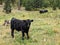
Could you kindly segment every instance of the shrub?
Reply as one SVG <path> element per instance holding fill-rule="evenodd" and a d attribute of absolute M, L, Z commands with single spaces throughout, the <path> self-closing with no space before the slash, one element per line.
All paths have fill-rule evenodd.
<path fill-rule="evenodd" d="M 4 7 L 5 12 L 7 13 L 11 13 L 11 4 L 10 0 L 6 0 Z"/>
<path fill-rule="evenodd" d="M 42 7 L 42 3 L 43 5 L 42 0 L 28 0 L 25 6 L 25 9 L 30 11 L 33 10 L 37 10 Z"/>

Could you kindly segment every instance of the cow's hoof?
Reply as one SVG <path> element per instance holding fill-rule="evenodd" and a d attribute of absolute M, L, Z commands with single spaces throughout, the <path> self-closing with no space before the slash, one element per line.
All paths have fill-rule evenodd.
<path fill-rule="evenodd" d="M 14 38 L 14 37 L 15 36 L 11 37 Z"/>
<path fill-rule="evenodd" d="M 24 38 L 21 39 L 24 40 Z"/>
<path fill-rule="evenodd" d="M 26 38 L 29 39 L 29 37 Z"/>

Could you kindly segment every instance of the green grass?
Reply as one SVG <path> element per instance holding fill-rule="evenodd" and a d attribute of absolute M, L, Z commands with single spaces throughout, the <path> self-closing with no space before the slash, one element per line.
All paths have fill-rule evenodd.
<path fill-rule="evenodd" d="M 1 11 L 0 12 L 0 45 L 60 45 L 60 10 L 56 9 L 58 10 L 54 11 L 50 8 L 48 8 L 49 12 L 48 13 L 40 14 L 39 11 L 26 11 L 22 10 L 24 11 L 13 10 L 12 13 L 8 14 L 6 14 Z M 21 32 L 19 32 L 15 31 L 15 35 L 14 33 L 15 37 L 14 39 L 13 39 L 10 34 L 12 33 L 10 33 L 11 29 L 10 31 L 10 26 L 2 26 L 2 24 L 3 24 L 5 19 L 9 20 L 13 17 L 14 17 L 18 19 L 33 19 L 34 21 L 31 25 L 29 33 L 30 38 L 28 41 L 25 36 L 25 40 L 23 40 L 21 39 L 22 35 Z"/>

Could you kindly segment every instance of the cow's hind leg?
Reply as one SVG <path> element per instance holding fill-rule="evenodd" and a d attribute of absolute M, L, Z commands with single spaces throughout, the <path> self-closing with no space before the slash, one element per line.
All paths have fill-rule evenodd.
<path fill-rule="evenodd" d="M 14 30 L 12 28 L 11 33 L 12 38 L 14 38 Z"/>

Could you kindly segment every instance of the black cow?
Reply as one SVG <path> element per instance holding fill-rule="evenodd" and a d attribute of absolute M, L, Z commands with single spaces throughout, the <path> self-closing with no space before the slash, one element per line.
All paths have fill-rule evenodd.
<path fill-rule="evenodd" d="M 48 10 L 40 10 L 40 13 L 44 13 L 48 12 Z"/>
<path fill-rule="evenodd" d="M 14 37 L 14 29 L 18 31 L 21 31 L 22 33 L 22 40 L 24 40 L 24 36 L 25 34 L 23 33 L 26 33 L 27 37 L 27 39 L 29 39 L 29 35 L 28 34 L 31 23 L 32 22 L 34 21 L 29 19 L 25 20 L 21 20 L 14 18 L 12 18 L 11 21 L 11 35 L 13 39 Z"/>

